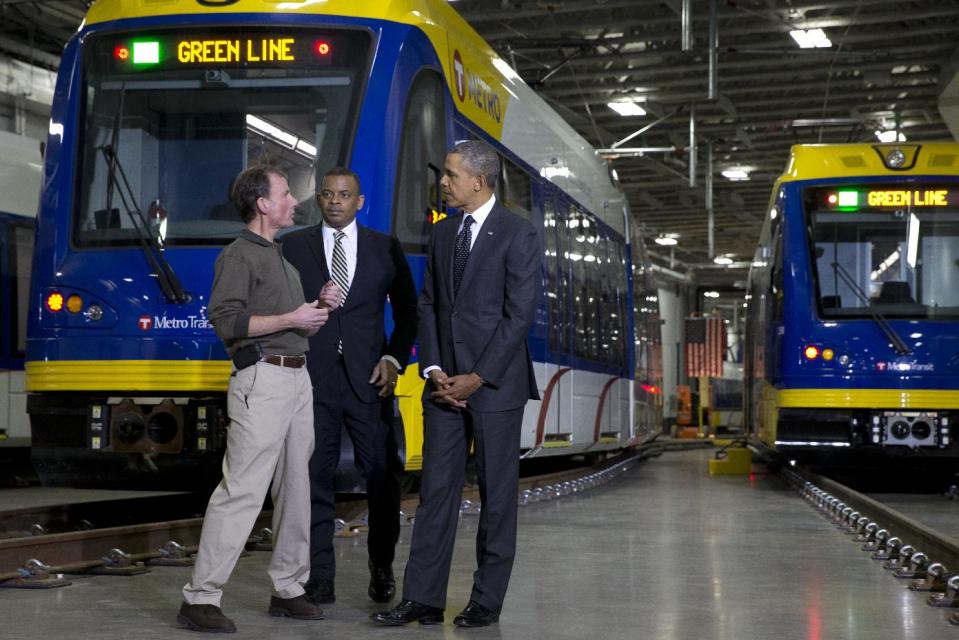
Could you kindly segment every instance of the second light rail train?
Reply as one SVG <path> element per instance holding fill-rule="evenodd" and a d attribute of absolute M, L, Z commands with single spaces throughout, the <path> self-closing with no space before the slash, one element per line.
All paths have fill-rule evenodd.
<path fill-rule="evenodd" d="M 917 461 L 950 475 L 959 469 L 959 270 L 959 145 L 950 143 L 898 143 L 892 144 L 794 145 L 785 172 L 776 183 L 750 275 L 745 369 L 747 426 L 758 439 L 796 459 L 832 465 L 884 465 L 894 458 Z"/>

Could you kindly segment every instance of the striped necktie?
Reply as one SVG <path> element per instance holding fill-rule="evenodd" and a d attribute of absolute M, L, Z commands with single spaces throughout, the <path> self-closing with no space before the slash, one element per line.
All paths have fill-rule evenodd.
<path fill-rule="evenodd" d="M 335 242 L 333 250 L 331 263 L 332 267 L 331 273 L 332 279 L 340 289 L 342 294 L 342 304 L 345 304 L 350 285 L 348 267 L 343 242 L 347 235 L 343 231 L 337 230 L 334 233 Z M 342 355 L 342 338 L 338 344 L 338 353 Z"/>

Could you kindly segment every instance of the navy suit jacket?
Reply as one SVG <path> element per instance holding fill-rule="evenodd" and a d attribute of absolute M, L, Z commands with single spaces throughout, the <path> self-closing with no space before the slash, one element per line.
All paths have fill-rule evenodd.
<path fill-rule="evenodd" d="M 503 411 L 524 406 L 529 399 L 538 399 L 539 395 L 526 340 L 532 323 L 539 295 L 542 248 L 532 225 L 497 202 L 476 237 L 456 297 L 453 291 L 453 255 L 457 232 L 463 216 L 450 217 L 435 224 L 428 251 L 424 284 L 418 301 L 420 361 L 421 370 L 431 365 L 439 365 L 448 376 L 476 372 L 486 383 L 468 399 L 468 405 L 478 411 Z M 428 398 L 433 386 L 428 384 L 423 397 Z"/>
<path fill-rule="evenodd" d="M 310 337 L 307 364 L 315 389 L 321 391 L 330 371 L 337 365 L 337 346 L 342 338 L 344 361 L 351 386 L 362 401 L 369 403 L 377 402 L 379 388 L 368 382 L 374 366 L 384 354 L 392 356 L 405 369 L 416 334 L 416 290 L 409 266 L 397 239 L 358 224 L 356 269 L 345 304 L 331 313 L 329 321 L 314 335 Z M 282 239 L 283 256 L 298 269 L 307 302 L 317 299 L 322 286 L 331 279 L 327 265 L 321 224 L 285 235 Z M 389 339 L 385 336 L 384 307 L 388 296 L 392 310 L 394 329 Z"/>

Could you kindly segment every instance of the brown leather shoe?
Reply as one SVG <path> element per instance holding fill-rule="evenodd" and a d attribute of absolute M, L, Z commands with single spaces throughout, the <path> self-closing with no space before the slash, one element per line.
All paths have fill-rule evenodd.
<path fill-rule="evenodd" d="M 272 596 L 270 601 L 269 612 L 271 616 L 280 617 L 288 617 L 303 620 L 322 620 L 324 617 L 323 612 L 317 605 L 310 603 L 305 594 L 295 597 L 286 599 Z"/>
<path fill-rule="evenodd" d="M 232 620 L 225 616 L 217 605 L 201 604 L 192 605 L 185 602 L 181 605 L 176 621 L 183 627 L 195 631 L 217 633 L 236 633 L 236 627 Z"/>

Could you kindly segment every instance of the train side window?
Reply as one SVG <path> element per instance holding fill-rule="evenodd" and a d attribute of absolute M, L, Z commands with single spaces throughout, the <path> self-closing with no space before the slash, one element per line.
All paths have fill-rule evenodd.
<path fill-rule="evenodd" d="M 424 254 L 434 220 L 433 210 L 440 208 L 439 180 L 442 174 L 446 151 L 446 122 L 443 84 L 439 74 L 429 70 L 424 70 L 418 74 L 409 93 L 397 166 L 393 210 L 393 231 L 408 254 Z"/>
<path fill-rule="evenodd" d="M 587 273 L 587 262 L 583 259 L 588 253 L 587 234 L 589 230 L 587 217 L 575 207 L 570 207 L 567 224 L 569 241 L 568 255 L 572 273 L 572 299 L 574 330 L 573 346 L 576 357 L 583 358 L 591 358 L 590 340 L 594 332 L 591 322 L 590 305 L 590 288 Z"/>
<path fill-rule="evenodd" d="M 501 174 L 496 196 L 508 209 L 528 220 L 531 220 L 531 181 L 529 175 L 520 167 L 506 158 L 501 158 Z"/>
<path fill-rule="evenodd" d="M 608 244 L 608 256 L 606 265 L 611 294 L 610 302 L 611 308 L 610 319 L 610 348 L 612 356 L 612 363 L 618 367 L 626 367 L 626 349 L 630 348 L 627 338 L 626 307 L 625 248 L 623 242 L 618 238 L 610 238 Z"/>
<path fill-rule="evenodd" d="M 781 225 L 776 225 L 773 230 L 773 235 L 772 239 L 773 247 L 773 266 L 771 276 L 771 286 L 773 315 L 773 319 L 778 321 L 783 319 L 783 299 L 784 295 L 783 288 L 783 234 Z"/>
<path fill-rule="evenodd" d="M 11 349 L 11 355 L 16 358 L 23 358 L 25 353 L 27 328 L 28 308 L 30 293 L 30 280 L 34 246 L 34 223 L 25 224 L 8 224 L 8 245 L 10 252 L 10 261 L 11 282 L 13 289 L 11 299 L 11 314 L 15 321 L 11 323 L 12 332 Z"/>
<path fill-rule="evenodd" d="M 556 208 L 552 198 L 546 197 L 542 204 L 546 240 L 545 257 L 547 276 L 546 296 L 548 320 L 548 338 L 550 350 L 557 351 L 561 349 L 561 345 L 563 326 L 563 319 L 561 312 L 560 268 L 558 256 L 557 227 L 558 222 Z"/>

